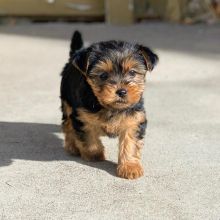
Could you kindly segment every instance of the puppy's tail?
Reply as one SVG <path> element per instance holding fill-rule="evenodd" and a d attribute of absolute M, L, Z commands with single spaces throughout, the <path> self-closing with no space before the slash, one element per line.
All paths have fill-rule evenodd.
<path fill-rule="evenodd" d="M 70 57 L 78 50 L 82 48 L 83 46 L 83 41 L 81 33 L 79 31 L 75 31 L 73 35 L 71 40 L 71 44 L 70 53 L 69 52 L 70 56 Z"/>

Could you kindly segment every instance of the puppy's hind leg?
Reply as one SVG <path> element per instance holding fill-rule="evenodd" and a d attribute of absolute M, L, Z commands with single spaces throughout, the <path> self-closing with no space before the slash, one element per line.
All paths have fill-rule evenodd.
<path fill-rule="evenodd" d="M 65 137 L 64 142 L 64 149 L 71 154 L 75 156 L 80 156 L 80 152 L 78 148 L 77 149 L 76 141 L 76 137 L 74 129 L 72 127 L 71 120 L 69 119 L 65 121 L 63 125 L 64 139 Z"/>
<path fill-rule="evenodd" d="M 70 106 L 64 101 L 65 102 L 62 102 L 63 120 L 62 127 L 64 134 L 64 149 L 71 154 L 75 156 L 80 156 L 80 152 L 78 148 L 77 149 L 76 141 L 76 137 L 75 130 L 74 130 L 72 125 L 72 121 L 70 117 L 71 113 L 72 115 L 72 110 Z"/>
<path fill-rule="evenodd" d="M 99 137 L 98 132 L 95 128 L 91 128 L 91 129 L 85 131 L 86 134 L 83 141 L 81 143 L 79 148 L 82 159 L 86 160 L 87 161 L 101 161 L 105 160 L 105 156 L 104 147 Z M 77 146 L 79 146 L 78 144 Z"/>

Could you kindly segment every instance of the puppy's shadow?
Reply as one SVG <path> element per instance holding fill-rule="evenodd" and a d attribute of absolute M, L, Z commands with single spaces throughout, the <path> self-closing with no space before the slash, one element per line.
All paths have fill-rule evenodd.
<path fill-rule="evenodd" d="M 57 135 L 61 132 L 61 128 L 59 125 L 51 124 L 27 123 L 4 122 L 0 122 L 0 167 L 9 165 L 15 160 L 19 160 L 48 161 L 74 161 L 81 164 L 95 168 L 103 170 L 110 174 L 114 176 L 116 175 L 116 163 L 107 160 L 102 162 L 88 162 L 84 161 L 79 157 L 74 157 L 68 154 L 64 151 L 62 139 Z"/>
<path fill-rule="evenodd" d="M 112 176 L 116 176 L 116 170 L 117 164 L 111 161 L 107 160 L 99 162 L 88 162 L 83 160 L 79 157 L 77 157 L 73 156 L 72 159 L 73 160 L 78 163 L 98 169 L 103 170 L 112 175 Z"/>

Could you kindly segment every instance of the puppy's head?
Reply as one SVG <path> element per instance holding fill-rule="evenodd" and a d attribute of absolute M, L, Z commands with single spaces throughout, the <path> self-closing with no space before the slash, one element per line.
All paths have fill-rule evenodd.
<path fill-rule="evenodd" d="M 83 49 L 74 54 L 73 59 L 73 65 L 77 67 L 85 76 L 88 83 L 91 87 L 100 104 L 109 109 L 123 109 L 131 107 L 140 101 L 144 90 L 145 76 L 147 71 L 152 71 L 158 60 L 157 55 L 152 52 L 149 48 L 140 45 L 119 41 L 108 41 L 91 45 L 89 48 Z"/>

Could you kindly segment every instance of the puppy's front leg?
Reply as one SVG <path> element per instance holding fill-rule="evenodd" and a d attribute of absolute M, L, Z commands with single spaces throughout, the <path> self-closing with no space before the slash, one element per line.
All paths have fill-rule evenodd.
<path fill-rule="evenodd" d="M 140 161 L 141 158 L 140 151 L 143 145 L 143 137 L 139 137 L 138 134 L 138 129 L 129 128 L 128 129 L 122 132 L 119 138 L 119 154 L 117 171 L 117 175 L 120 177 L 128 179 L 135 179 L 143 175 L 144 171 Z"/>

